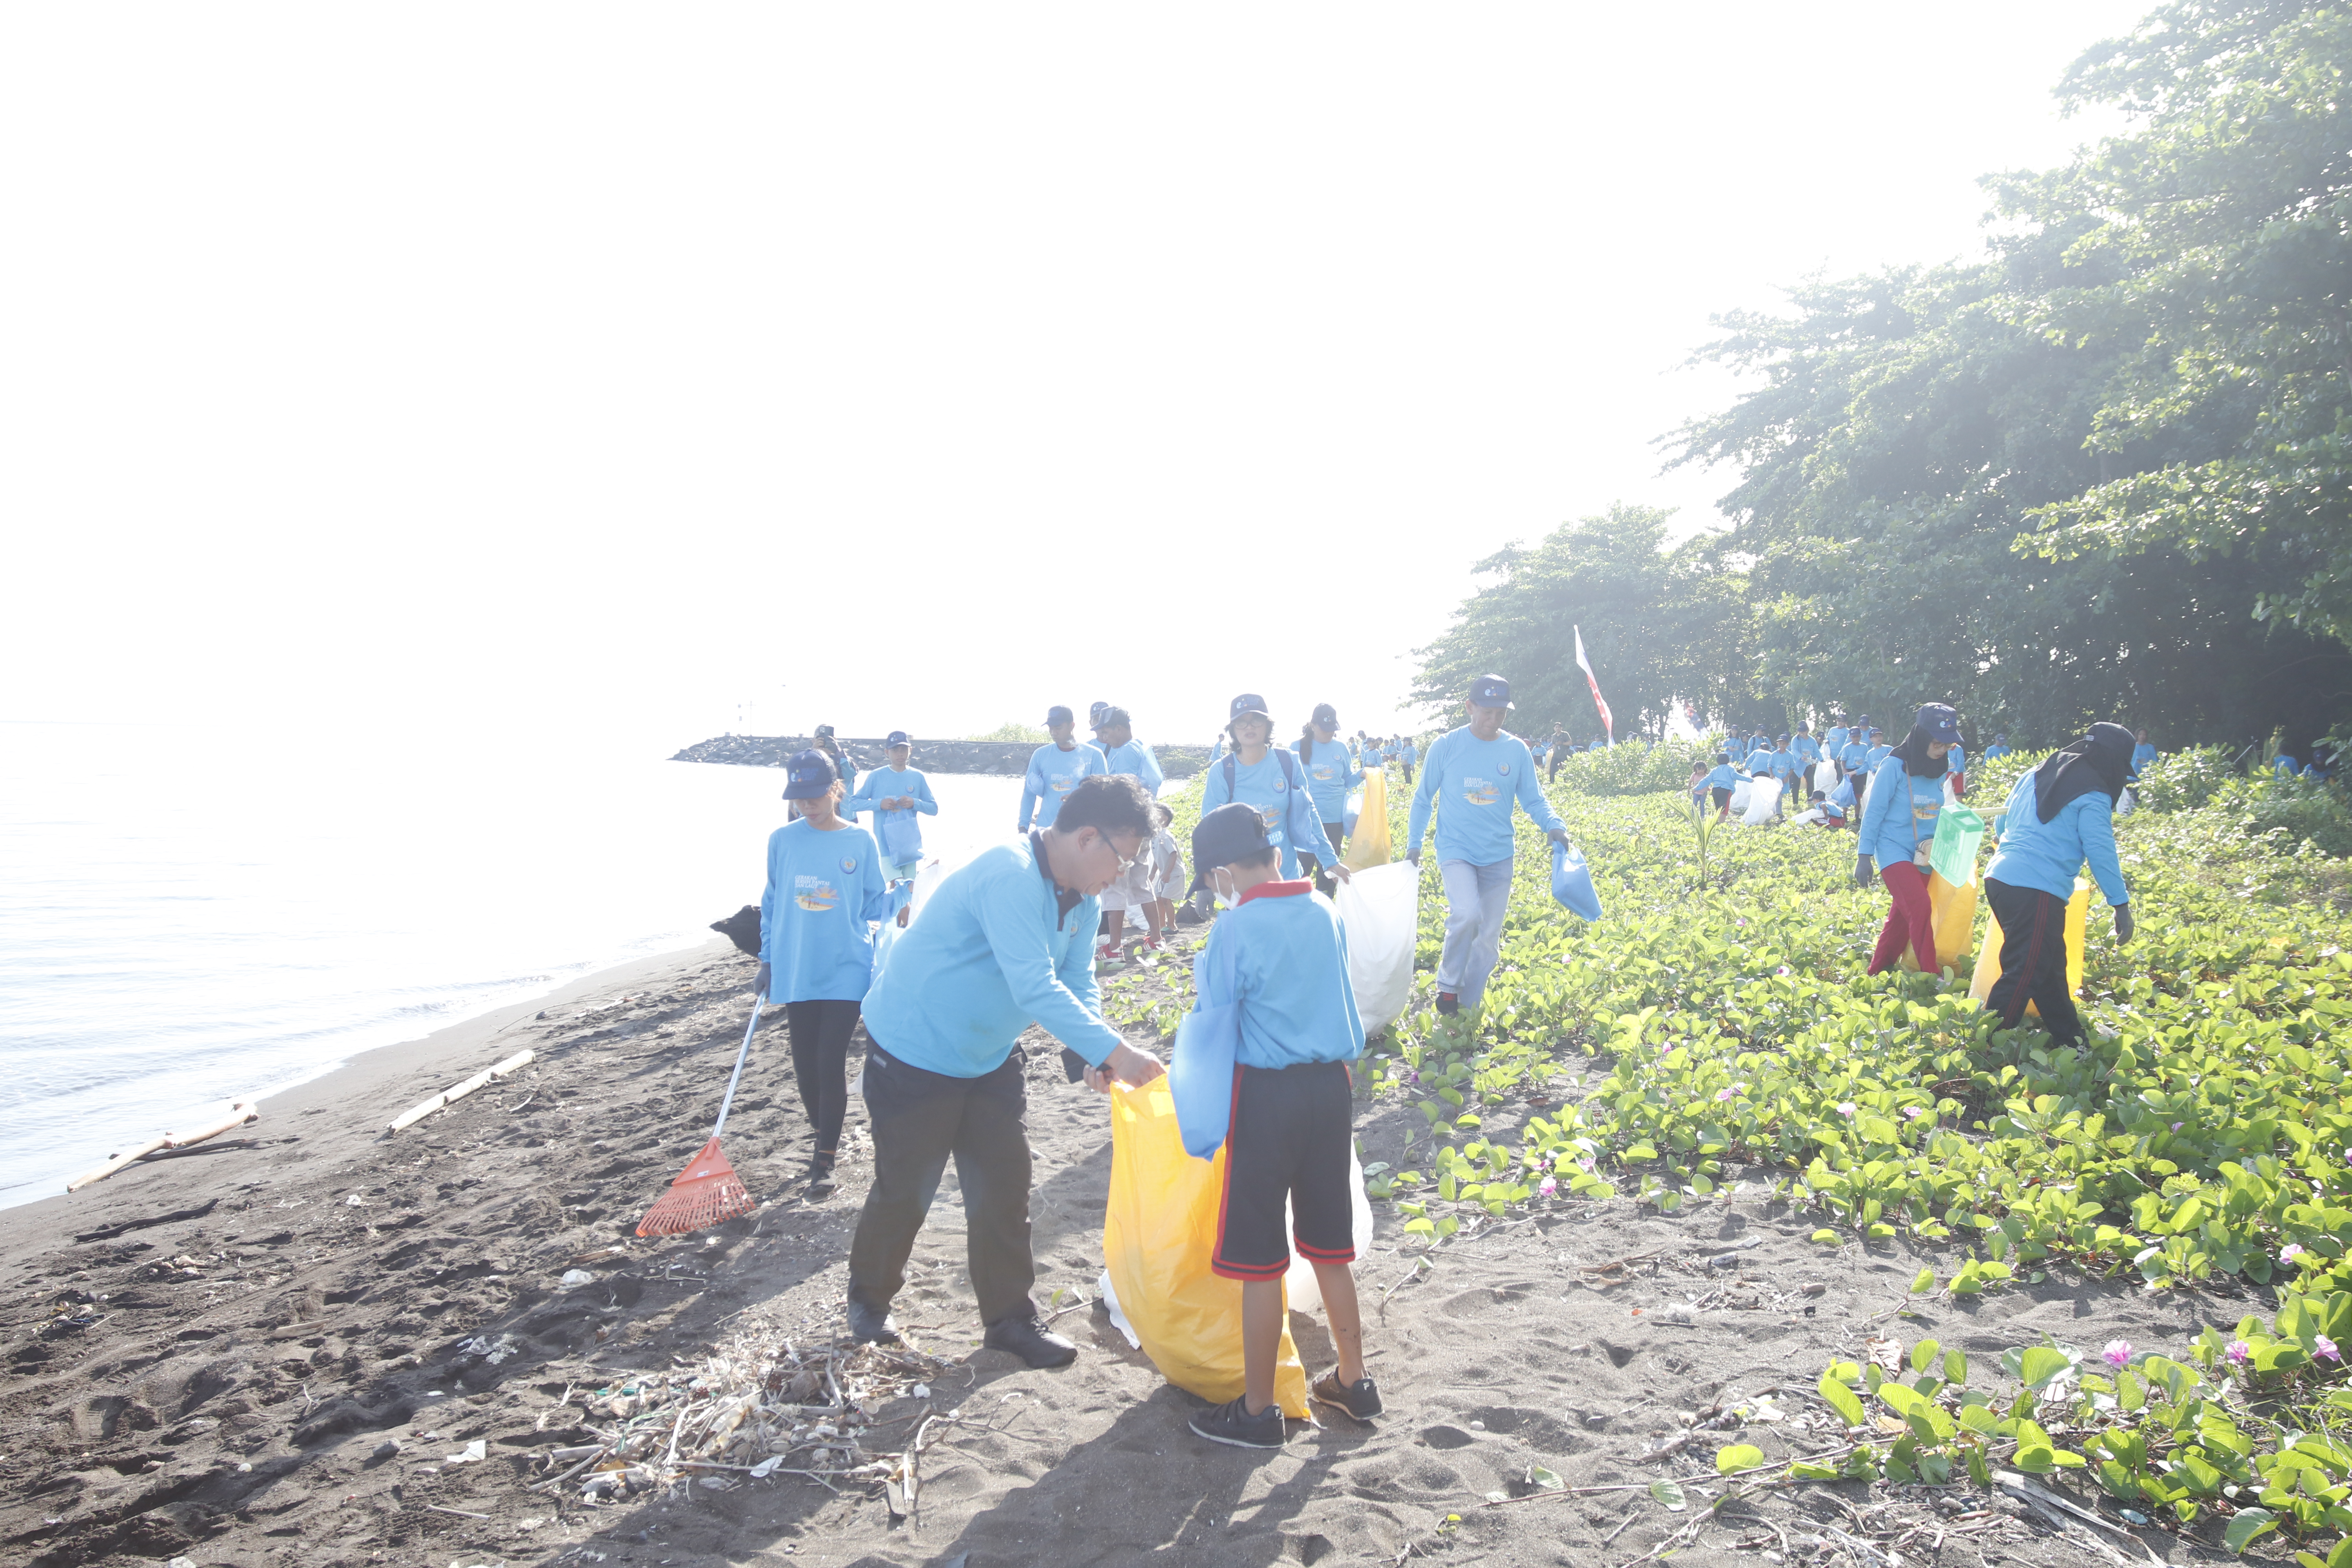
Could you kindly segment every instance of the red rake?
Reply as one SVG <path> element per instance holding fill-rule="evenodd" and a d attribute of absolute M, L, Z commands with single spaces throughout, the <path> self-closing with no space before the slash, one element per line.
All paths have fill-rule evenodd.
<path fill-rule="evenodd" d="M 764 998 L 756 999 L 712 1136 L 635 1229 L 639 1237 L 685 1234 L 753 1212 L 757 1205 L 720 1148 L 719 1138 L 746 1061 Z"/>

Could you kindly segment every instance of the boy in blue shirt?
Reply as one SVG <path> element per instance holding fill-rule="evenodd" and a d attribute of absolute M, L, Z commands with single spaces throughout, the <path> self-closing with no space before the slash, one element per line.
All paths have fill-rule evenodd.
<path fill-rule="evenodd" d="M 1841 749 L 1838 758 L 1843 778 L 1849 779 L 1867 773 L 1870 759 L 1870 748 L 1866 731 L 1850 731 L 1847 743 Z"/>
<path fill-rule="evenodd" d="M 1298 876 L 1297 855 L 1315 855 L 1328 840 L 1297 754 L 1271 744 L 1272 722 L 1263 698 L 1254 692 L 1236 696 L 1229 706 L 1229 731 L 1235 746 L 1230 756 L 1212 766 L 1203 777 L 1202 814 L 1235 801 L 1259 810 L 1269 837 L 1282 850 L 1282 875 L 1286 879 Z M 1330 873 L 1344 882 L 1350 874 L 1335 861 Z"/>
<path fill-rule="evenodd" d="M 1381 1401 L 1363 1365 L 1360 1312 L 1349 1265 L 1354 1260 L 1351 1071 L 1365 1039 L 1349 977 L 1346 937 L 1331 904 L 1305 881 L 1278 879 L 1279 848 L 1266 838 L 1262 817 L 1244 805 L 1230 804 L 1202 816 L 1192 837 L 1196 886 L 1209 888 L 1227 908 L 1194 963 L 1196 1007 L 1209 1002 L 1231 949 L 1234 994 L 1241 1014 L 1224 1187 L 1212 1270 L 1243 1282 L 1244 1394 L 1190 1417 L 1191 1429 L 1210 1441 L 1253 1448 L 1279 1448 L 1286 1431 L 1273 1393 L 1292 1245 L 1314 1265 L 1339 1364 L 1311 1386 L 1313 1399 L 1362 1422 L 1381 1412 Z"/>
<path fill-rule="evenodd" d="M 870 829 L 882 850 L 893 879 L 911 878 L 921 853 L 921 835 L 917 815 L 936 815 L 939 808 L 925 773 L 910 768 L 911 739 L 907 731 L 896 729 L 885 739 L 889 765 L 868 773 L 845 805 L 845 814 L 854 820 L 865 810 L 877 814 Z M 906 910 L 900 910 L 902 926 Z"/>
<path fill-rule="evenodd" d="M 1996 733 L 1992 742 L 1982 754 L 1985 759 L 1989 760 L 2011 754 L 2011 748 L 2007 744 L 2005 733 Z"/>
<path fill-rule="evenodd" d="M 1097 748 L 1102 752 L 1109 773 L 1132 774 L 1156 797 L 1164 782 L 1164 773 L 1151 747 L 1135 739 L 1130 714 L 1123 707 L 1104 704 L 1094 723 Z"/>
<path fill-rule="evenodd" d="M 1019 1037 L 1034 1022 L 1087 1063 L 1139 1088 L 1162 1074 L 1159 1060 L 1128 1044 L 1102 1017 L 1093 959 L 1100 893 L 1149 848 L 1153 829 L 1150 799 L 1131 776 L 1087 776 L 1064 799 L 1055 824 L 982 852 L 941 880 L 920 919 L 906 931 L 866 999 L 865 1095 L 874 1148 L 874 1176 L 850 1246 L 846 1311 L 851 1337 L 860 1342 L 898 1343 L 888 1310 L 950 1154 L 963 1192 L 969 1275 L 988 1345 L 1015 1354 L 1034 1368 L 1068 1364 L 1077 1349 L 1041 1322 L 1030 1292 L 1035 1279 L 1028 1204 L 1033 1169 L 1025 1126 L 1025 1089 Z"/>
<path fill-rule="evenodd" d="M 1739 781 L 1738 772 L 1731 764 L 1728 752 L 1717 752 L 1715 756 L 1715 766 L 1698 782 L 1694 794 L 1711 794 L 1712 801 L 1718 812 L 1717 822 L 1727 820 L 1730 798 Z"/>
<path fill-rule="evenodd" d="M 1040 827 L 1053 826 L 1063 801 L 1085 777 L 1108 774 L 1110 771 L 1102 752 L 1094 746 L 1075 742 L 1075 719 L 1068 706 L 1054 705 L 1045 718 L 1052 743 L 1036 748 L 1027 767 L 1019 809 L 1016 831 L 1026 833 L 1034 821 Z"/>
<path fill-rule="evenodd" d="M 1492 673 L 1474 679 L 1468 696 L 1468 722 L 1435 741 L 1411 804 L 1408 859 L 1417 867 L 1433 809 L 1437 808 L 1436 852 L 1447 904 L 1446 928 L 1437 974 L 1436 1011 L 1453 1016 L 1465 1000 L 1474 1017 L 1496 960 L 1514 867 L 1513 803 L 1520 805 L 1555 843 L 1567 844 L 1565 825 L 1541 793 L 1531 752 L 1523 740 L 1502 730 L 1503 716 L 1511 707 L 1508 680 Z"/>
<path fill-rule="evenodd" d="M 1412 737 L 1408 736 L 1403 739 L 1400 751 L 1400 759 L 1402 768 L 1405 781 L 1410 786 L 1413 782 L 1413 769 L 1418 754 L 1417 748 Z"/>
<path fill-rule="evenodd" d="M 2144 768 L 2158 760 L 2158 752 L 2149 741 L 2147 730 L 2143 728 L 2136 731 L 2136 742 L 2130 754 L 2129 777 L 2135 781 Z"/>
<path fill-rule="evenodd" d="M 1802 764 L 1788 735 L 1778 737 L 1777 748 L 1772 754 L 1770 764 L 1770 775 L 1780 784 L 1782 806 L 1801 787 Z"/>

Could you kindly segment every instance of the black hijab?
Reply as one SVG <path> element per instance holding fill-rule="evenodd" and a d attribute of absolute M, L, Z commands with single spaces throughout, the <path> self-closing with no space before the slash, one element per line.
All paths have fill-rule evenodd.
<path fill-rule="evenodd" d="M 1940 778 L 1948 773 L 1949 764 L 1948 750 L 1944 755 L 1931 756 L 1928 751 L 1930 737 L 1925 729 L 1916 725 L 1902 743 L 1892 750 L 1892 754 L 1903 758 L 1907 775 L 1925 778 Z"/>
<path fill-rule="evenodd" d="M 2077 797 L 2098 790 L 2117 798 L 2127 782 L 2134 739 L 2130 731 L 2116 723 L 2095 723 L 2083 739 L 2052 754 L 2034 771 L 2037 813 L 2042 823 L 2052 822 L 2058 810 Z"/>

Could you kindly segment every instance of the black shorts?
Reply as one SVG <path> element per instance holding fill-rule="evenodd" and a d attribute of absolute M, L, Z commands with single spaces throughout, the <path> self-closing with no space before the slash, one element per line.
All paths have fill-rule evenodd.
<path fill-rule="evenodd" d="M 1714 805 L 1718 808 L 1726 807 L 1729 804 L 1733 792 L 1731 788 L 1718 786 L 1712 788 L 1711 793 Z"/>
<path fill-rule="evenodd" d="M 1350 1080 L 1345 1062 L 1324 1062 L 1269 1070 L 1237 1065 L 1218 1237 L 1211 1263 L 1214 1274 L 1246 1281 L 1277 1279 L 1291 1267 L 1290 1238 L 1284 1235 L 1286 1199 L 1290 1209 L 1298 1254 L 1316 1263 L 1344 1264 L 1354 1260 L 1350 1153 L 1352 1143 Z"/>

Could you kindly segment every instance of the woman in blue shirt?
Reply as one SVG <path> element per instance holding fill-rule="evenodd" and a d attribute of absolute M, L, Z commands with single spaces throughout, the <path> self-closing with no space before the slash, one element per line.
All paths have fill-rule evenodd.
<path fill-rule="evenodd" d="M 2142 728 L 2137 733 L 2137 742 L 2132 749 L 2129 765 L 2130 777 L 2136 780 L 2143 769 L 2158 760 L 2158 752 L 2148 740 L 2147 731 Z"/>
<path fill-rule="evenodd" d="M 1297 858 L 1301 852 L 1314 857 L 1328 841 L 1297 757 L 1287 749 L 1271 745 L 1272 722 L 1262 696 L 1244 692 L 1230 704 L 1228 731 L 1234 746 L 1231 755 L 1211 766 L 1204 776 L 1201 811 L 1203 816 L 1221 805 L 1237 800 L 1258 809 L 1267 826 L 1268 839 L 1282 848 L 1281 873 L 1286 880 L 1298 877 Z M 1330 872 L 1341 882 L 1349 879 L 1349 872 L 1334 860 Z"/>
<path fill-rule="evenodd" d="M 1984 891 L 2002 931 L 2001 972 L 1986 1002 L 2009 1028 L 2017 1026 L 2031 1001 L 2055 1042 L 2081 1046 L 2084 1036 L 2068 982 L 2064 931 L 2065 912 L 2078 871 L 2085 863 L 2112 909 L 2116 941 L 2129 942 L 2135 923 L 2114 837 L 2112 816 L 2129 773 L 2132 735 L 2120 725 L 2102 723 L 2018 780 L 2009 797 L 2001 838 L 1985 876 Z"/>
<path fill-rule="evenodd" d="M 1300 853 L 1312 855 L 1317 863 L 1315 880 L 1317 890 L 1329 897 L 1336 885 L 1324 865 L 1336 862 L 1344 845 L 1347 795 L 1366 777 L 1362 770 L 1353 765 L 1346 744 L 1339 741 L 1335 707 L 1328 702 L 1315 707 L 1311 719 L 1294 745 L 1308 792 L 1330 847 L 1328 856 L 1319 847 Z"/>
<path fill-rule="evenodd" d="M 1853 876 L 1858 886 L 1869 884 L 1873 859 L 1892 900 L 1889 911 L 1867 971 L 1874 975 L 1895 964 L 1906 948 L 1915 949 L 1922 969 L 1932 975 L 1938 970 L 1926 867 L 1939 818 L 1949 752 L 1961 739 L 1956 711 L 1947 704 L 1932 703 L 1920 708 L 1910 734 L 1878 763 L 1870 779 L 1868 798 L 1860 827 L 1860 846 Z"/>
<path fill-rule="evenodd" d="M 815 1137 L 809 1177 L 812 1196 L 829 1192 L 847 1099 L 845 1057 L 874 969 L 872 923 L 890 913 L 890 893 L 873 834 L 837 815 L 844 790 L 829 756 L 812 748 L 792 758 L 785 798 L 794 802 L 801 816 L 772 834 L 767 849 L 767 881 L 761 902 L 761 946 L 757 984 L 763 1000 L 785 1005 L 797 1089 Z"/>

